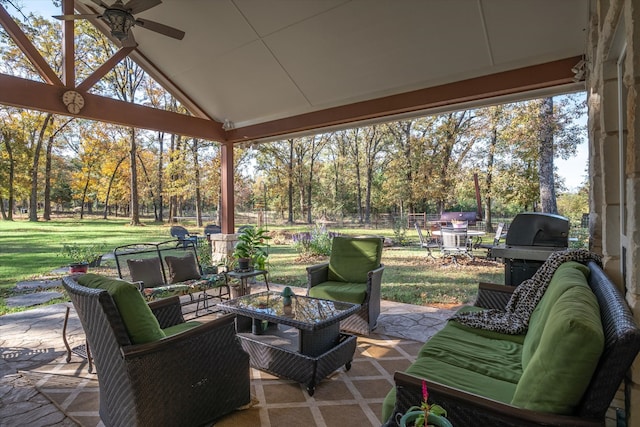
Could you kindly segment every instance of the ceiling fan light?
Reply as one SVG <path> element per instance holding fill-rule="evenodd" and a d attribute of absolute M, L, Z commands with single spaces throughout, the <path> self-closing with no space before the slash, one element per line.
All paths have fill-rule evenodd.
<path fill-rule="evenodd" d="M 117 9 L 106 9 L 102 15 L 107 21 L 111 29 L 111 34 L 119 40 L 122 40 L 127 38 L 131 27 L 135 24 L 135 20 L 132 15 L 125 11 Z"/>

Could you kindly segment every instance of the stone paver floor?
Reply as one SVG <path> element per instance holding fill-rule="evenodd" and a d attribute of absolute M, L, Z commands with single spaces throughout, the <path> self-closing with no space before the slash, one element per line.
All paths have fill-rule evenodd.
<path fill-rule="evenodd" d="M 55 359 L 66 353 L 62 338 L 62 329 L 67 303 L 53 305 L 0 316 L 0 427 L 21 425 L 42 426 L 72 426 L 76 424 L 65 415 L 43 395 L 39 393 L 19 371 L 34 369 Z M 448 317 L 454 314 L 451 310 L 381 301 L 381 312 L 375 332 L 379 334 L 395 336 L 423 342 L 443 327 Z M 74 310 L 72 308 L 67 329 L 67 336 L 72 347 L 84 343 L 84 333 Z M 253 292 L 260 291 L 264 286 L 254 285 Z M 271 284 L 271 290 L 281 290 L 281 286 Z M 299 293 L 304 293 L 305 289 L 296 289 Z"/>

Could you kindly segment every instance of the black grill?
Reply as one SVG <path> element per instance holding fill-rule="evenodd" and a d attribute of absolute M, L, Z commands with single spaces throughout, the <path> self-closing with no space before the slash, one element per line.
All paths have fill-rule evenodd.
<path fill-rule="evenodd" d="M 531 277 L 544 262 L 553 251 L 564 250 L 568 247 L 569 219 L 561 216 L 550 214 L 531 212 L 518 214 L 509 226 L 506 238 L 506 244 L 493 247 L 491 251 L 492 255 L 497 258 L 503 258 L 505 263 L 505 285 L 516 286 L 523 281 Z"/>

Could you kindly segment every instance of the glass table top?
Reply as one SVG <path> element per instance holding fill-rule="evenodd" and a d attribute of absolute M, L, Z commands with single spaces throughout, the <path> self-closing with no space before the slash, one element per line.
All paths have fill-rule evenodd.
<path fill-rule="evenodd" d="M 232 300 L 219 303 L 221 307 L 235 313 L 250 317 L 267 320 L 273 320 L 279 323 L 291 325 L 303 329 L 314 329 L 320 325 L 327 325 L 336 322 L 349 316 L 359 308 L 358 304 L 320 299 L 310 297 L 294 295 L 291 298 L 291 305 L 286 307 L 283 303 L 284 298 L 278 291 L 266 291 L 240 297 Z"/>

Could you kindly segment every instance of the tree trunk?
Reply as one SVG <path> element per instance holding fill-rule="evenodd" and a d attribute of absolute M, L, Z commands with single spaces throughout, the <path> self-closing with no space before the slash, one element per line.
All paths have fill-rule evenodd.
<path fill-rule="evenodd" d="M 202 216 L 202 210 L 201 212 L 202 205 L 200 183 L 200 171 L 199 167 L 198 146 L 198 140 L 194 138 L 193 141 L 193 149 L 192 147 L 194 166 L 195 194 L 196 211 L 197 227 L 203 227 Z"/>
<path fill-rule="evenodd" d="M 290 145 L 289 161 L 288 168 L 288 223 L 293 224 L 293 179 L 293 166 L 294 148 L 293 139 L 289 139 L 288 141 Z"/>
<path fill-rule="evenodd" d="M 136 226 L 141 225 L 139 214 L 139 200 L 137 182 L 137 166 L 136 162 L 137 154 L 137 147 L 135 135 L 135 128 L 130 128 L 130 162 L 131 180 L 130 184 L 131 200 L 130 225 Z"/>
<path fill-rule="evenodd" d="M 107 217 L 109 210 L 109 201 L 110 193 L 117 171 L 126 158 L 127 157 L 124 157 L 120 158 L 110 178 L 108 187 L 105 199 L 105 206 L 103 215 L 103 219 L 107 219 Z M 116 208 L 116 216 L 117 218 L 117 213 L 118 211 L 116 206 Z"/>
<path fill-rule="evenodd" d="M 492 224 L 492 198 L 491 196 L 493 180 L 493 171 L 495 159 L 495 153 L 497 142 L 497 120 L 498 110 L 496 109 L 494 113 L 492 127 L 487 159 L 487 171 L 485 189 L 485 232 L 489 233 L 493 233 L 494 231 Z"/>
<path fill-rule="evenodd" d="M 158 133 L 159 147 L 159 154 L 157 175 L 158 183 L 158 187 L 157 191 L 158 197 L 157 196 L 158 211 L 157 221 L 163 222 L 163 149 L 164 133 Z"/>
<path fill-rule="evenodd" d="M 44 121 L 40 129 L 34 152 L 34 155 L 31 172 L 31 188 L 29 204 L 29 220 L 34 222 L 38 220 L 37 213 L 38 170 L 39 164 L 39 158 L 43 142 L 44 134 L 52 118 L 52 113 L 48 113 L 45 117 Z"/>
<path fill-rule="evenodd" d="M 45 180 L 44 195 L 44 206 L 43 219 L 47 221 L 51 221 L 51 167 L 52 157 L 53 139 L 52 135 L 48 140 L 46 148 Z"/>
<path fill-rule="evenodd" d="M 540 121 L 541 123 L 539 141 L 539 180 L 540 192 L 541 212 L 546 213 L 557 214 L 557 209 L 554 178 L 554 157 L 553 136 L 554 132 L 553 125 L 553 98 L 545 98 L 542 103 L 540 111 Z"/>
<path fill-rule="evenodd" d="M 14 190 L 15 172 L 15 167 L 12 148 L 10 140 L 10 133 L 3 133 L 3 138 L 5 142 L 5 146 L 7 153 L 9 164 L 8 201 L 8 209 L 7 213 L 6 220 L 12 221 L 15 202 Z"/>

